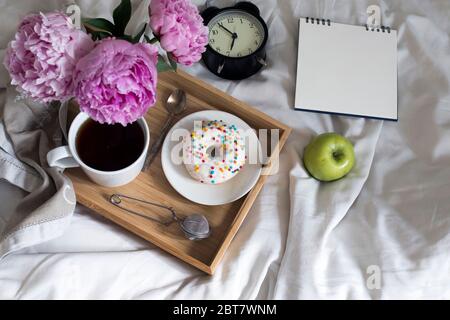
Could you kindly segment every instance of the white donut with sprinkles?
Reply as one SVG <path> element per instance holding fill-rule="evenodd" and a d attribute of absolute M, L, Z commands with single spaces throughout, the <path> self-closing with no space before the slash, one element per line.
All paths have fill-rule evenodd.
<path fill-rule="evenodd" d="M 245 140 L 241 135 L 237 127 L 233 125 L 229 125 L 221 121 L 205 121 L 192 132 L 190 138 L 184 139 L 183 146 L 183 161 L 190 175 L 196 180 L 202 183 L 214 185 L 223 183 L 235 177 L 243 167 L 246 161 Z"/>

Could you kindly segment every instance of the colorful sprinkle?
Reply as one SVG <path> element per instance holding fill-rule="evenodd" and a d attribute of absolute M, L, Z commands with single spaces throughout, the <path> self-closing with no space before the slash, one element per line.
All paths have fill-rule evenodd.
<path fill-rule="evenodd" d="M 222 183 L 230 179 L 239 172 L 245 162 L 246 157 L 245 152 L 245 140 L 239 135 L 239 131 L 235 125 L 228 125 L 221 120 L 210 121 L 204 122 L 201 129 L 191 132 L 191 138 L 184 141 L 185 145 L 183 149 L 185 154 L 189 154 L 193 156 L 194 162 L 206 165 L 209 170 L 205 170 L 201 165 L 191 165 L 186 163 L 189 173 L 196 179 L 202 183 L 209 184 L 217 184 Z M 221 149 L 220 159 L 211 157 L 208 149 L 213 146 L 219 146 Z"/>

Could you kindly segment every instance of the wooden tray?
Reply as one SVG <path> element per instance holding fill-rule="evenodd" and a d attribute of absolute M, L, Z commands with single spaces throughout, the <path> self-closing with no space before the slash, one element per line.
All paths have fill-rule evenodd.
<path fill-rule="evenodd" d="M 73 182 L 78 202 L 133 233 L 145 239 L 178 258 L 207 273 L 212 275 L 223 257 L 227 249 L 249 211 L 266 180 L 267 175 L 261 176 L 255 187 L 243 198 L 231 204 L 213 207 L 200 205 L 191 202 L 180 195 L 173 189 L 166 179 L 162 170 L 159 155 L 149 170 L 141 174 L 137 179 L 127 186 L 116 188 L 107 188 L 101 187 L 91 182 L 80 169 L 71 169 L 66 172 Z M 167 72 L 160 75 L 158 87 L 158 104 L 148 112 L 146 119 L 150 127 L 152 142 L 156 140 L 167 115 L 162 102 L 166 101 L 171 92 L 178 87 L 188 94 L 188 109 L 180 118 L 197 111 L 213 109 L 220 110 L 234 114 L 242 119 L 255 129 L 280 129 L 280 138 L 278 148 L 273 150 L 281 150 L 291 132 L 290 128 L 276 120 L 215 88 L 181 71 L 176 72 Z M 210 222 L 212 233 L 210 238 L 197 242 L 192 242 L 186 239 L 176 224 L 165 227 L 141 217 L 131 215 L 110 204 L 109 197 L 115 193 L 123 194 L 150 201 L 154 201 L 172 207 L 181 215 L 195 212 L 204 214 Z M 152 210 L 152 214 L 160 214 L 167 219 L 167 215 Z M 278 156 L 273 152 L 271 161 Z M 271 171 L 270 166 L 264 170 Z"/>

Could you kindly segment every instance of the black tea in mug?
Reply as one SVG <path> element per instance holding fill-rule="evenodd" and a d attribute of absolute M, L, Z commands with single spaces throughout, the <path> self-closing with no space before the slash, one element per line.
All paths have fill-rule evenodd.
<path fill-rule="evenodd" d="M 90 119 L 83 124 L 78 133 L 76 141 L 76 148 L 80 158 L 86 165 L 96 170 L 108 172 L 117 171 L 126 168 L 134 163 L 141 155 L 145 146 L 145 137 L 144 132 L 138 122 L 136 122 L 125 127 L 120 124 L 111 125 L 98 123 Z"/>

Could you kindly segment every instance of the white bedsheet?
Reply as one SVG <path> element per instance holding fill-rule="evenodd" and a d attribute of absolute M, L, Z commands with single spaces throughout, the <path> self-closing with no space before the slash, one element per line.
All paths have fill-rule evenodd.
<path fill-rule="evenodd" d="M 239 82 L 222 81 L 211 75 L 199 64 L 190 72 L 290 125 L 294 131 L 281 157 L 281 167 L 278 174 L 270 178 L 214 276 L 207 276 L 79 206 L 67 232 L 60 238 L 9 256 L 0 263 L 0 298 L 39 299 L 251 299 L 259 298 L 294 299 L 301 298 L 374 299 L 403 298 L 450 298 L 450 41 L 450 2 L 446 0 L 360 1 L 261 0 L 255 1 L 260 7 L 270 29 L 269 68 L 250 80 Z M 383 122 L 293 111 L 297 47 L 297 19 L 301 16 L 322 17 L 344 23 L 365 24 L 367 5 L 378 2 L 382 8 L 384 24 L 399 30 L 399 123 Z M 301 152 L 313 135 L 328 131 L 335 131 L 350 137 L 355 144 L 358 163 L 351 175 L 344 180 L 330 184 L 320 184 L 306 174 L 301 161 Z M 30 11 L 60 8 L 65 1 L 0 0 L 0 47 L 4 48 L 20 18 Z M 103 14 L 107 17 L 117 1 L 76 1 L 92 16 Z M 0 215 L 14 205 L 14 199 L 20 197 L 22 192 L 2 183 L 0 187 Z M 377 290 L 367 286 L 367 271 L 370 266 L 381 271 L 381 287 Z M 222 6 L 232 1 L 215 1 Z"/>

